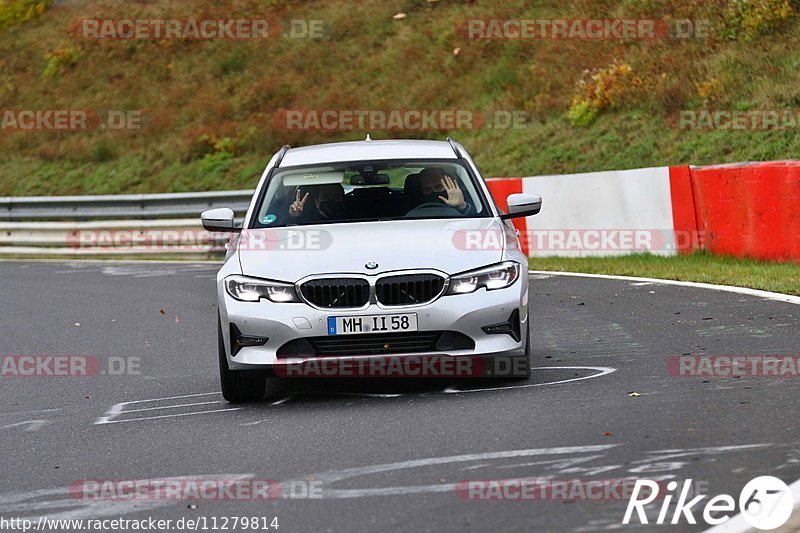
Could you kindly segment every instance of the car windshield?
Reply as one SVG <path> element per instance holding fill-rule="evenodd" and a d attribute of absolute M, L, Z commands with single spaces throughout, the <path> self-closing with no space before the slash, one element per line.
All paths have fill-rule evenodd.
<path fill-rule="evenodd" d="M 414 161 L 359 161 L 310 166 L 280 168 L 275 171 L 261 196 L 251 228 L 279 227 L 297 225 L 412 219 L 488 217 L 491 213 L 472 174 L 462 162 L 451 160 L 418 160 Z"/>

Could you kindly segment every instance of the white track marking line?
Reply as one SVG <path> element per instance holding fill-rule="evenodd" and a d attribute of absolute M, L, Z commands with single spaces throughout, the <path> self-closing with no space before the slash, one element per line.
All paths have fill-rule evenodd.
<path fill-rule="evenodd" d="M 27 421 L 19 422 L 3 426 L 0 426 L 0 430 L 9 429 L 16 427 L 25 426 L 29 426 L 22 431 L 30 432 L 37 431 L 49 422 L 46 420 L 29 420 Z"/>
<path fill-rule="evenodd" d="M 609 279 L 666 285 L 675 285 L 681 287 L 689 287 L 738 294 L 798 305 L 800 304 L 800 296 L 794 296 L 786 294 L 730 285 L 715 285 L 711 283 L 701 283 L 693 281 L 682 281 L 667 279 L 646 278 L 630 276 L 616 276 L 608 274 L 588 274 L 577 272 L 552 272 L 548 270 L 529 270 L 528 273 L 537 275 L 548 274 L 555 276 L 565 276 L 587 278 Z M 738 514 L 724 523 L 706 530 L 706 533 L 737 533 L 748 531 L 752 529 L 742 515 Z M 795 502 L 795 513 L 800 507 L 800 479 L 789 485 Z"/>
<path fill-rule="evenodd" d="M 630 464 L 635 464 L 648 463 L 658 461 L 665 461 L 671 459 L 693 455 L 703 455 L 727 452 L 734 452 L 760 449 L 769 447 L 774 445 L 771 443 L 761 443 L 763 444 L 733 445 L 682 449 L 660 450 L 646 452 L 647 458 L 634 461 Z"/>
<path fill-rule="evenodd" d="M 326 486 L 342 480 L 370 474 L 375 474 L 436 465 L 488 460 L 548 455 L 561 455 L 577 453 L 594 453 L 607 451 L 620 445 L 595 445 L 514 450 L 428 458 L 358 467 L 312 474 L 307 477 L 321 481 Z M 457 483 L 444 483 L 446 484 L 402 486 L 376 488 L 344 489 L 326 488 L 323 493 L 323 498 L 351 498 L 430 493 L 452 492 L 456 489 Z"/>
<path fill-rule="evenodd" d="M 313 478 L 327 482 L 332 482 L 361 475 L 428 466 L 461 462 L 480 461 L 480 460 L 525 457 L 545 455 L 560 455 L 576 453 L 590 453 L 603 452 L 619 446 L 618 444 L 604 445 L 571 446 L 514 450 L 468 454 L 440 457 L 433 457 L 390 463 L 350 468 L 313 474 Z"/>
<path fill-rule="evenodd" d="M 567 366 L 565 367 L 532 367 L 532 370 L 559 370 L 563 369 L 570 370 L 586 369 L 599 371 L 598 373 L 589 375 L 552 382 L 515 385 L 500 387 L 469 389 L 459 389 L 456 387 L 449 387 L 441 391 L 447 394 L 469 393 L 491 391 L 514 389 L 536 387 L 554 385 L 600 377 L 607 375 L 616 371 L 616 368 L 604 367 Z"/>
<path fill-rule="evenodd" d="M 175 505 L 178 500 L 138 499 L 123 500 L 87 499 L 76 498 L 67 487 L 51 489 L 41 489 L 28 492 L 0 493 L 0 514 L 14 513 L 32 520 L 47 518 L 53 520 L 86 519 L 95 519 L 108 516 L 115 517 L 131 513 L 142 512 Z M 210 480 L 235 481 L 254 478 L 254 474 L 215 474 L 182 476 L 154 479 L 159 482 L 188 481 L 202 482 Z"/>
<path fill-rule="evenodd" d="M 773 292 L 734 286 L 719 285 L 706 283 L 641 277 L 636 277 L 612 275 L 569 272 L 529 270 L 529 274 L 550 274 L 556 276 L 580 277 L 617 280 L 637 282 L 644 282 L 656 284 L 681 286 L 711 290 L 734 293 L 762 298 L 787 303 L 800 304 L 800 296 L 796 296 Z"/>
<path fill-rule="evenodd" d="M 163 406 L 147 408 L 126 410 L 122 412 L 125 414 L 132 413 L 150 411 L 156 410 L 178 408 L 185 407 L 189 407 L 202 405 L 225 403 L 221 401 L 213 401 L 184 404 Z"/>
<path fill-rule="evenodd" d="M 200 393 L 184 395 L 169 397 L 150 399 L 122 402 L 124 405 L 141 403 L 150 402 L 165 401 L 169 400 L 187 398 L 203 396 L 217 395 L 221 395 L 221 392 L 211 392 L 207 393 Z"/>
<path fill-rule="evenodd" d="M 116 420 L 111 420 L 103 422 L 95 422 L 95 424 L 109 424 L 150 420 L 168 418 L 216 413 L 221 412 L 242 410 L 241 406 L 234 408 L 229 408 L 196 412 L 188 413 L 181 413 L 148 417 L 144 417 Z"/>
<path fill-rule="evenodd" d="M 49 409 L 33 410 L 27 411 L 5 412 L 0 412 L 0 416 L 7 416 L 22 415 L 53 412 L 61 411 L 61 408 L 55 408 L 53 409 Z"/>
<path fill-rule="evenodd" d="M 129 405 L 145 403 L 197 397 L 215 395 L 220 395 L 220 392 L 211 392 L 209 393 L 200 393 L 160 398 L 131 401 L 114 404 L 105 414 L 97 419 L 94 423 L 94 425 L 99 425 L 113 423 L 115 418 L 127 412 L 136 412 L 134 411 L 125 411 L 125 407 Z"/>
<path fill-rule="evenodd" d="M 612 275 L 568 272 L 545 271 L 529 270 L 529 274 L 541 275 L 546 274 L 562 276 L 606 279 L 689 287 L 733 293 L 793 304 L 800 304 L 800 297 L 796 296 L 773 292 L 734 286 L 719 285 L 706 283 L 662 279 Z M 723 524 L 707 529 L 704 533 L 738 533 L 748 531 L 752 529 L 742 516 L 738 514 Z M 795 502 L 795 513 L 800 505 L 800 479 L 789 485 Z"/>

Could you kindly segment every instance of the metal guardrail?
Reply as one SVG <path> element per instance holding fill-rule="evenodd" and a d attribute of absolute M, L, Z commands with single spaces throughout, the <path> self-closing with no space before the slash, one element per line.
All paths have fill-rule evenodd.
<path fill-rule="evenodd" d="M 228 235 L 204 232 L 198 217 L 203 210 L 229 206 L 239 218 L 245 214 L 253 194 L 251 190 L 213 192 L 154 194 L 42 197 L 0 197 L 0 256 L 42 256 L 153 255 L 215 255 L 224 252 Z"/>
<path fill-rule="evenodd" d="M 188 193 L 142 194 L 81 196 L 25 197 L 0 197 L 0 220 L 11 221 L 30 221 L 37 220 L 150 219 L 183 218 L 198 216 L 203 210 L 221 207 L 231 207 L 239 217 L 245 214 L 253 194 L 252 190 L 229 191 Z"/>

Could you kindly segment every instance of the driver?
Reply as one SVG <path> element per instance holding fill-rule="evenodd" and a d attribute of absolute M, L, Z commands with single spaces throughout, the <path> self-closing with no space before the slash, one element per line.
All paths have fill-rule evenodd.
<path fill-rule="evenodd" d="M 308 209 L 307 202 L 311 193 L 307 192 L 301 196 L 301 192 L 298 187 L 295 200 L 289 207 L 288 213 L 291 220 L 306 222 L 312 222 L 341 219 L 344 213 L 344 190 L 341 184 L 335 183 L 327 184 L 312 186 L 315 193 L 313 202 L 316 209 Z"/>
<path fill-rule="evenodd" d="M 442 203 L 459 211 L 463 215 L 469 215 L 473 210 L 472 206 L 466 202 L 463 191 L 460 188 L 456 180 L 445 173 L 444 169 L 433 167 L 429 167 L 420 172 L 417 178 L 419 182 L 422 195 L 418 205 L 434 203 Z"/>

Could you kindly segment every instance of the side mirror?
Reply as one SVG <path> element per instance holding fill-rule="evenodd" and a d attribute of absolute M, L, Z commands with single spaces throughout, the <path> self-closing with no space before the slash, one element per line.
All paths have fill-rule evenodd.
<path fill-rule="evenodd" d="M 503 220 L 534 215 L 540 212 L 542 202 L 542 198 L 537 195 L 516 193 L 507 196 L 508 213 L 499 215 Z"/>
<path fill-rule="evenodd" d="M 241 232 L 241 227 L 235 227 L 234 218 L 234 211 L 228 208 L 218 208 L 202 212 L 201 217 L 201 221 L 204 229 L 211 232 Z"/>

